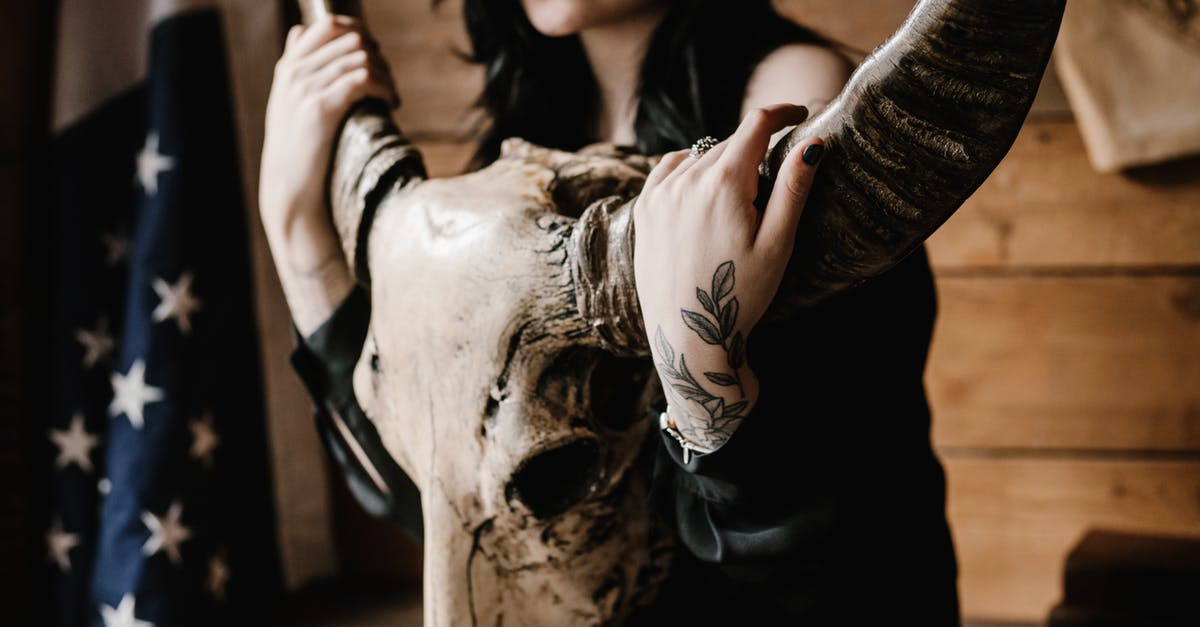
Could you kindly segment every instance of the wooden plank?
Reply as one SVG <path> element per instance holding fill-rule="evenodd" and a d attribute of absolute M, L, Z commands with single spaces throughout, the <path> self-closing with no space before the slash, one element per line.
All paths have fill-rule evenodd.
<path fill-rule="evenodd" d="M 1121 174 L 1099 174 L 1088 163 L 1080 135 L 1072 121 L 1030 123 L 1025 126 L 1011 152 L 975 195 L 928 241 L 931 259 L 938 269 L 970 270 L 979 268 L 1157 266 L 1200 266 L 1200 157 Z"/>
<path fill-rule="evenodd" d="M 1005 447 L 1149 450 L 1200 450 L 1200 276 L 1028 277 L 944 278 L 938 281 L 940 311 L 927 372 L 927 387 L 934 416 L 934 438 L 939 447 Z"/>
<path fill-rule="evenodd" d="M 1061 572 L 1066 554 L 1088 529 L 1100 527 L 1137 532 L 1200 536 L 1200 461 L 1107 461 L 1055 459 L 982 459 L 945 457 L 948 480 L 948 512 L 958 552 L 962 606 L 965 617 L 1005 620 L 1043 620 L 1061 595 Z"/>

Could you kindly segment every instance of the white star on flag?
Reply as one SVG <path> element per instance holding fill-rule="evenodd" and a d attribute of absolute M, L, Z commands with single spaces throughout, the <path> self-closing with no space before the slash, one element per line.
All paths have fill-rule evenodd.
<path fill-rule="evenodd" d="M 136 180 L 146 192 L 148 196 L 156 196 L 158 189 L 158 177 L 160 173 L 173 169 L 175 162 L 174 158 L 159 153 L 159 135 L 157 131 L 150 131 L 147 136 L 143 147 L 136 157 Z"/>
<path fill-rule="evenodd" d="M 213 459 L 213 453 L 219 444 L 220 439 L 213 427 L 213 416 L 211 412 L 205 412 L 200 419 L 189 420 L 189 426 L 193 439 L 190 451 L 190 457 L 202 461 L 206 467 L 211 467 Z"/>
<path fill-rule="evenodd" d="M 96 329 L 92 331 L 81 329 L 76 330 L 76 339 L 84 348 L 82 363 L 84 368 L 90 368 L 101 361 L 108 358 L 115 346 L 114 339 L 108 331 L 108 323 L 106 318 L 102 316 L 98 319 Z"/>
<path fill-rule="evenodd" d="M 163 400 L 163 389 L 147 385 L 145 378 L 145 362 L 141 359 L 137 359 L 131 366 L 127 374 L 113 373 L 111 379 L 113 390 L 113 398 L 109 408 L 109 415 L 114 417 L 122 413 L 126 414 L 130 422 L 135 429 L 141 430 L 144 425 L 144 409 L 146 404 Z"/>
<path fill-rule="evenodd" d="M 109 266 L 114 266 L 127 257 L 129 250 L 130 242 L 127 236 L 117 233 L 103 233 L 100 238 L 106 249 L 106 264 Z"/>
<path fill-rule="evenodd" d="M 208 571 L 207 587 L 209 591 L 217 600 L 224 601 L 226 594 L 226 585 L 231 576 L 231 573 L 224 557 L 224 550 L 210 558 Z"/>
<path fill-rule="evenodd" d="M 56 563 L 63 573 L 68 573 L 72 570 L 69 553 L 71 549 L 79 545 L 80 541 L 78 534 L 65 532 L 61 518 L 56 518 L 51 529 L 46 532 L 46 539 L 48 550 L 48 558 Z"/>
<path fill-rule="evenodd" d="M 178 564 L 181 559 L 180 550 L 180 544 L 192 537 L 192 531 L 181 523 L 182 509 L 182 503 L 178 500 L 174 500 L 170 505 L 165 515 L 161 518 L 147 511 L 143 511 L 142 516 L 143 523 L 151 532 L 151 536 L 143 546 L 143 554 L 149 556 L 161 551 L 165 551 L 172 562 Z"/>
<path fill-rule="evenodd" d="M 155 627 L 152 622 L 136 619 L 135 614 L 135 597 L 131 594 L 125 594 L 116 608 L 101 603 L 99 609 L 104 627 Z"/>
<path fill-rule="evenodd" d="M 161 322 L 169 318 L 175 319 L 181 332 L 186 335 L 191 332 L 190 314 L 201 308 L 202 302 L 194 297 L 190 292 L 193 275 L 185 271 L 180 276 L 176 283 L 170 284 L 162 278 L 155 278 L 153 282 L 153 288 L 160 298 L 160 302 L 153 312 L 152 317 L 155 322 Z"/>
<path fill-rule="evenodd" d="M 90 458 L 90 450 L 99 444 L 99 437 L 86 431 L 82 414 L 78 412 L 72 415 L 69 430 L 49 430 L 49 437 L 59 449 L 58 456 L 55 463 L 56 468 L 63 469 L 74 461 L 84 472 L 90 472 L 93 468 Z"/>

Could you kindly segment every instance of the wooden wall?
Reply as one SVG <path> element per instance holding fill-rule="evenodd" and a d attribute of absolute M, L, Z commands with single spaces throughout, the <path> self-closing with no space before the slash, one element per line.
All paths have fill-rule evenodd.
<path fill-rule="evenodd" d="M 1069 548 L 1092 526 L 1178 534 L 1200 534 L 1200 158 L 1121 175 L 1097 175 L 1087 163 L 1079 134 L 1052 76 L 1009 157 L 967 205 L 928 243 L 937 276 L 941 310 L 926 381 L 934 412 L 934 439 L 948 472 L 949 512 L 959 554 L 964 615 L 977 619 L 1031 622 L 1042 620 L 1059 596 L 1062 561 Z M 478 91 L 482 74 L 454 57 L 453 50 L 466 48 L 457 1 L 448 1 L 431 13 L 426 2 L 364 1 L 367 18 L 390 58 L 405 104 L 397 116 L 402 127 L 423 149 L 433 175 L 454 174 L 466 164 L 472 149 L 470 104 Z M 912 5 L 911 0 L 780 0 L 783 12 L 858 48 L 868 51 L 893 31 Z"/>

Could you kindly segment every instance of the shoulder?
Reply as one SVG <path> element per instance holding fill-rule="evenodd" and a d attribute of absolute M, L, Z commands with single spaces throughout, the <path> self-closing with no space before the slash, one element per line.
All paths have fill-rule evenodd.
<path fill-rule="evenodd" d="M 804 105 L 814 110 L 831 100 L 839 93 L 851 74 L 853 67 L 847 59 L 828 47 L 816 44 L 788 44 L 779 47 L 767 54 L 754 68 L 747 84 L 742 111 L 784 102 Z"/>

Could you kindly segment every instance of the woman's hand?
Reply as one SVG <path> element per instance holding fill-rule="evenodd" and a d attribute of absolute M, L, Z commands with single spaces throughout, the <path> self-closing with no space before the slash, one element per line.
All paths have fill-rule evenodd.
<path fill-rule="evenodd" d="M 267 107 L 259 193 L 261 217 L 294 319 L 301 332 L 307 334 L 324 321 L 353 285 L 327 208 L 325 185 L 336 129 L 353 104 L 371 96 L 397 106 L 398 100 L 387 65 L 357 19 L 331 15 L 307 27 L 295 26 L 289 31 L 284 53 L 277 63 Z"/>
<path fill-rule="evenodd" d="M 654 360 L 670 402 L 669 418 L 679 433 L 699 452 L 711 452 L 725 443 L 758 400 L 758 381 L 746 361 L 746 338 L 767 308 L 779 286 L 793 248 L 796 228 L 823 148 L 819 139 L 809 139 L 787 155 L 765 210 L 761 215 L 754 205 L 759 180 L 758 169 L 774 132 L 805 120 L 808 111 L 801 106 L 780 105 L 752 111 L 732 136 L 697 159 L 685 151 L 669 152 L 652 171 L 635 206 L 635 276 L 646 329 L 651 335 Z"/>

